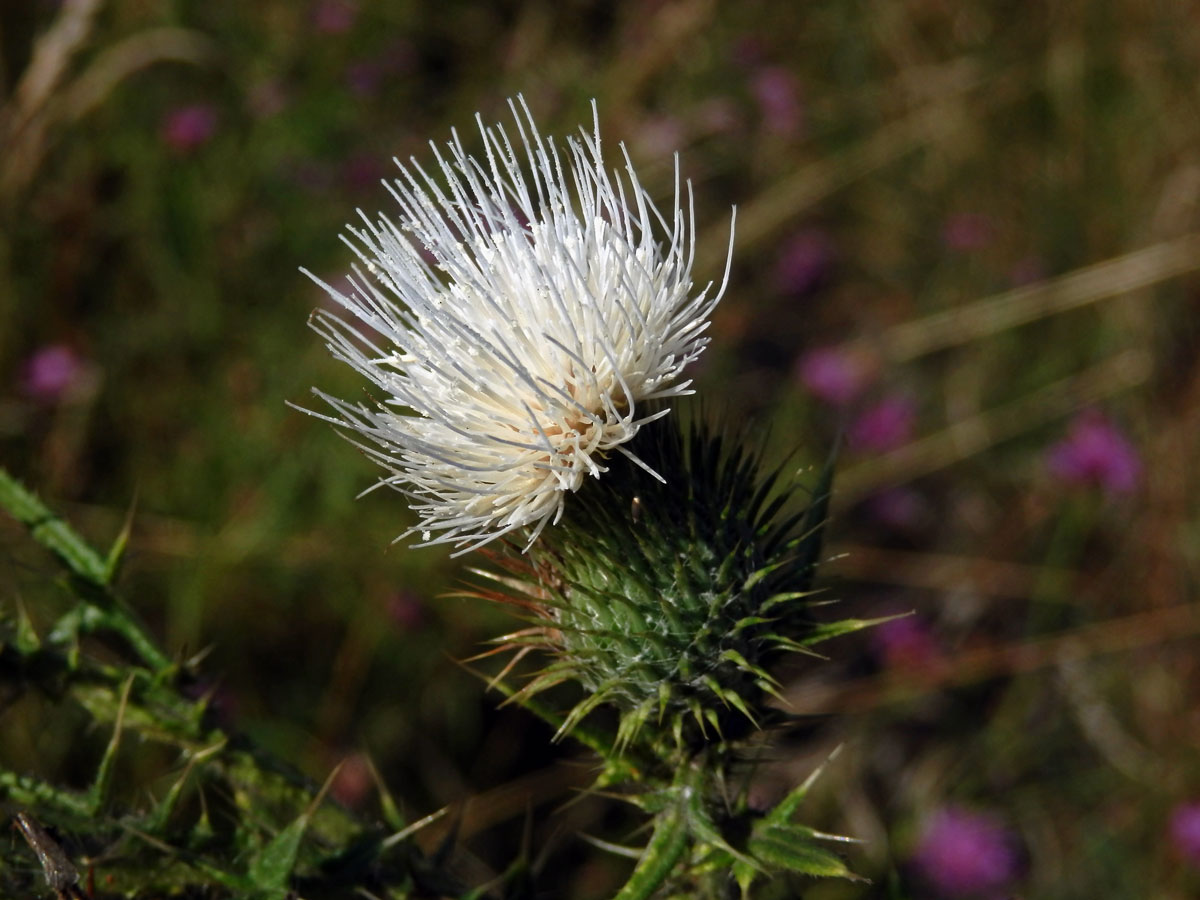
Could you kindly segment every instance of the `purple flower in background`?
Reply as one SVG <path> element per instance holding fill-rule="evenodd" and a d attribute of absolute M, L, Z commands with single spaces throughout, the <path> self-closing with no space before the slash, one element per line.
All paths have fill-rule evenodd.
<path fill-rule="evenodd" d="M 867 515 L 876 523 L 890 529 L 902 531 L 912 528 L 917 525 L 927 516 L 927 506 L 923 498 L 913 489 L 905 487 L 890 487 L 873 494 L 864 501 L 863 508 Z"/>
<path fill-rule="evenodd" d="M 924 619 L 913 614 L 885 622 L 871 630 L 872 642 L 876 655 L 883 666 L 895 669 L 930 672 L 939 668 L 942 662 L 941 647 Z"/>
<path fill-rule="evenodd" d="M 638 129 L 637 140 L 639 150 L 649 156 L 669 155 L 687 143 L 687 134 L 683 123 L 677 116 L 657 115 L 643 122 Z"/>
<path fill-rule="evenodd" d="M 803 122 L 803 111 L 795 78 L 788 70 L 777 66 L 761 68 L 752 78 L 752 91 L 758 103 L 766 126 L 770 131 L 787 136 L 794 135 L 801 129 Z"/>
<path fill-rule="evenodd" d="M 376 60 L 359 60 L 347 66 L 345 77 L 346 83 L 350 90 L 361 96 L 369 96 L 377 93 L 386 73 L 386 69 Z"/>
<path fill-rule="evenodd" d="M 25 363 L 22 380 L 23 391 L 29 396 L 42 401 L 52 402 L 59 399 L 80 381 L 85 365 L 71 348 L 62 344 L 52 344 L 37 350 Z"/>
<path fill-rule="evenodd" d="M 401 631 L 407 633 L 419 631 L 425 625 L 426 609 L 420 597 L 407 591 L 401 591 L 392 596 L 387 603 L 387 614 L 394 621 Z"/>
<path fill-rule="evenodd" d="M 823 232 L 816 229 L 807 229 L 796 234 L 787 242 L 774 267 L 774 284 L 780 292 L 793 295 L 803 295 L 809 293 L 824 279 L 835 256 L 834 248 L 831 241 Z"/>
<path fill-rule="evenodd" d="M 334 173 L 330 166 L 314 159 L 294 161 L 289 167 L 288 176 L 298 187 L 311 192 L 321 192 L 326 191 L 332 186 Z"/>
<path fill-rule="evenodd" d="M 312 6 L 311 17 L 313 24 L 317 31 L 327 34 L 341 34 L 351 30 L 357 18 L 358 10 L 357 4 L 348 0 L 319 0 Z"/>
<path fill-rule="evenodd" d="M 1051 473 L 1069 484 L 1099 487 L 1109 494 L 1127 493 L 1135 489 L 1141 470 L 1141 462 L 1135 449 L 1126 436 L 1109 420 L 1098 411 L 1089 410 L 1080 414 L 1071 425 L 1066 437 L 1051 447 L 1047 455 L 1047 466 Z"/>
<path fill-rule="evenodd" d="M 1169 824 L 1169 832 L 1171 843 L 1176 852 L 1194 866 L 1200 868 L 1200 801 L 1178 805 L 1172 812 Z"/>
<path fill-rule="evenodd" d="M 869 374 L 864 365 L 850 354 L 838 347 L 824 347 L 811 350 L 800 357 L 796 366 L 796 374 L 803 386 L 818 399 L 833 406 L 844 406 L 856 398 L 867 385 Z"/>
<path fill-rule="evenodd" d="M 990 815 L 949 806 L 936 811 L 926 824 L 912 858 L 913 866 L 940 896 L 955 897 L 977 895 L 997 890 L 1016 876 L 1019 860 L 1011 834 Z"/>
<path fill-rule="evenodd" d="M 960 213 L 948 217 L 943 226 L 942 239 L 945 246 L 956 251 L 969 251 L 981 249 L 991 243 L 995 232 L 988 216 L 977 213 Z"/>
<path fill-rule="evenodd" d="M 378 93 L 387 80 L 412 70 L 415 63 L 415 55 L 411 44 L 404 40 L 398 40 L 390 43 L 383 51 L 371 57 L 356 60 L 347 66 L 344 80 L 351 91 L 362 96 L 370 96 Z"/>
<path fill-rule="evenodd" d="M 217 123 L 217 112 L 212 106 L 205 104 L 194 104 L 176 108 L 168 113 L 163 122 L 160 133 L 163 141 L 173 150 L 180 153 L 186 153 L 206 143 L 215 131 Z"/>
<path fill-rule="evenodd" d="M 869 452 L 887 452 L 908 443 L 911 439 L 915 424 L 916 414 L 912 400 L 904 395 L 894 394 L 886 397 L 864 411 L 851 423 L 848 433 L 848 443 L 855 450 Z"/>

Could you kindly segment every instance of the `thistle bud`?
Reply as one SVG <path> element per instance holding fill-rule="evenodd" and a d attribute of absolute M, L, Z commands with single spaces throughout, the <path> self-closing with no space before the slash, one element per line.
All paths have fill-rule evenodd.
<path fill-rule="evenodd" d="M 673 417 L 645 428 L 631 445 L 632 457 L 613 459 L 605 478 L 586 484 L 554 530 L 546 531 L 530 550 L 530 562 L 510 556 L 507 567 L 522 579 L 505 581 L 523 591 L 492 594 L 535 612 L 537 627 L 509 637 L 510 643 L 550 649 L 557 659 L 522 689 L 525 697 L 567 680 L 578 681 L 586 695 L 564 720 L 564 733 L 595 708 L 605 703 L 619 710 L 618 749 L 638 740 L 646 724 L 659 756 L 741 737 L 776 714 L 767 701 L 778 692 L 770 670 L 779 657 L 862 625 L 856 620 L 818 626 L 808 611 L 815 598 L 813 583 L 830 483 L 824 477 L 805 508 L 786 488 L 778 490 L 779 472 L 764 475 L 761 461 L 703 423 L 682 429 Z"/>

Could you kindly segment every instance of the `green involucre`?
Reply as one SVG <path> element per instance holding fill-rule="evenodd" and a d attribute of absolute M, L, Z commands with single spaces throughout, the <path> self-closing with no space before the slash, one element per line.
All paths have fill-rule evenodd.
<path fill-rule="evenodd" d="M 564 733 L 599 705 L 608 704 L 619 710 L 618 748 L 636 741 L 648 722 L 655 736 L 672 735 L 676 749 L 736 738 L 760 726 L 772 714 L 765 701 L 776 690 L 769 669 L 781 654 L 803 650 L 822 636 L 809 612 L 829 489 L 826 472 L 806 503 L 774 472 L 764 474 L 760 460 L 701 423 L 684 430 L 668 418 L 643 428 L 627 448 L 666 482 L 624 455 L 609 459 L 609 470 L 580 489 L 558 526 L 547 531 L 531 550 L 532 570 L 527 573 L 537 628 L 515 641 L 550 647 L 558 658 L 522 691 L 527 696 L 566 680 L 577 680 L 588 694 L 565 719 Z"/>

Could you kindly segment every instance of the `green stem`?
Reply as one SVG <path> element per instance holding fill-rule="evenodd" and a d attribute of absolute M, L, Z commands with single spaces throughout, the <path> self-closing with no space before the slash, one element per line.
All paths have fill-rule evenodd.
<path fill-rule="evenodd" d="M 671 790 L 675 795 L 671 803 L 657 814 L 654 831 L 633 872 L 614 900 L 646 900 L 664 884 L 674 871 L 688 846 L 689 832 L 687 811 L 702 769 L 685 762 Z"/>
<path fill-rule="evenodd" d="M 75 575 L 101 587 L 108 587 L 104 562 L 64 521 L 53 513 L 33 494 L 26 489 L 4 469 L 0 466 L 0 504 L 15 518 L 28 528 L 34 539 L 55 554 Z"/>
<path fill-rule="evenodd" d="M 150 669 L 157 674 L 164 674 L 174 666 L 174 662 L 160 650 L 155 642 L 134 618 L 132 612 L 113 596 L 114 607 L 110 609 L 99 608 L 94 621 L 99 628 L 108 630 L 120 636 Z"/>

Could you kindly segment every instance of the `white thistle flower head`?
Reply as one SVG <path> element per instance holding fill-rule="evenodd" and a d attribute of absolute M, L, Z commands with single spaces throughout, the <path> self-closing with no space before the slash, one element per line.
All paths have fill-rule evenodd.
<path fill-rule="evenodd" d="M 335 411 L 325 419 L 366 439 L 353 441 L 390 473 L 379 481 L 406 494 L 421 523 L 396 540 L 421 531 L 423 544 L 453 543 L 463 552 L 528 525 L 530 542 L 561 515 L 565 496 L 606 471 L 605 456 L 624 449 L 641 427 L 670 410 L 647 411 L 647 402 L 690 393 L 681 372 L 706 347 L 709 318 L 728 281 L 729 257 L 722 286 L 693 292 L 694 216 L 690 181 L 684 213 L 676 156 L 674 200 L 664 215 L 641 186 L 623 145 L 624 178 L 604 167 L 594 102 L 594 130 L 565 141 L 565 150 L 540 134 L 522 97 L 519 107 L 510 100 L 518 139 L 476 117 L 484 149 L 482 158 L 468 155 L 455 131 L 444 152 L 431 143 L 440 178 L 412 159 L 388 189 L 400 207 L 396 218 L 362 219 L 345 240 L 359 259 L 346 294 L 313 277 L 349 315 L 349 320 L 318 310 L 312 322 L 332 353 L 374 382 L 386 396 L 372 404 L 350 403 L 315 390 Z"/>

